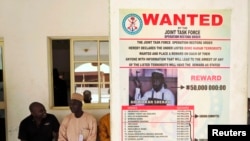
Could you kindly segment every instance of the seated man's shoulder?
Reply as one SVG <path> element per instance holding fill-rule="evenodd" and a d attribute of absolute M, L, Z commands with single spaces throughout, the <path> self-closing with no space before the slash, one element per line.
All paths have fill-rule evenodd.
<path fill-rule="evenodd" d="M 103 115 L 100 120 L 106 120 L 110 118 L 110 113 L 106 113 L 108 114 Z"/>
<path fill-rule="evenodd" d="M 110 113 L 105 114 L 104 116 L 109 118 L 110 117 Z"/>
<path fill-rule="evenodd" d="M 92 118 L 96 119 L 94 115 L 90 113 L 86 112 L 84 112 L 84 116 L 87 116 L 88 118 Z"/>
<path fill-rule="evenodd" d="M 33 117 L 30 115 L 24 118 L 20 121 L 20 124 L 25 124 L 29 123 L 33 121 Z"/>
<path fill-rule="evenodd" d="M 57 117 L 53 114 L 49 113 L 47 113 L 47 117 L 46 118 L 50 120 L 58 121 Z"/>
<path fill-rule="evenodd" d="M 72 113 L 68 114 L 63 117 L 63 120 L 68 120 L 72 118 L 74 118 L 74 114 Z"/>
<path fill-rule="evenodd" d="M 47 116 L 50 117 L 57 117 L 55 115 L 51 113 L 47 113 Z"/>

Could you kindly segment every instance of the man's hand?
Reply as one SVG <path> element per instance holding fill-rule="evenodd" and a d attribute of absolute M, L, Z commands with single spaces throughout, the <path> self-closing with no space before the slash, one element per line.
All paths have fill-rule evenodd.
<path fill-rule="evenodd" d="M 138 78 L 137 76 L 134 80 L 135 86 L 137 88 L 141 88 L 141 83 L 139 79 Z"/>

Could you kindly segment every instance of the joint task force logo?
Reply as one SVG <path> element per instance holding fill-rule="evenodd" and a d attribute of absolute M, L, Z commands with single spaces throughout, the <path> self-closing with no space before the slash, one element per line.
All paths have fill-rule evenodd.
<path fill-rule="evenodd" d="M 133 35 L 137 34 L 141 31 L 143 24 L 142 19 L 136 14 L 127 14 L 129 15 L 125 16 L 122 22 L 122 26 L 124 31 L 128 34 Z"/>

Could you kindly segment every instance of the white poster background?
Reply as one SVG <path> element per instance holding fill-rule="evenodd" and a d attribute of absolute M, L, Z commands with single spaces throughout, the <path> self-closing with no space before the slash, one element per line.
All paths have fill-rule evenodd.
<path fill-rule="evenodd" d="M 119 1 L 111 0 L 110 3 L 111 7 L 110 12 L 110 22 L 111 50 L 111 67 L 112 65 L 111 74 L 111 91 L 112 95 L 111 100 L 111 126 L 112 140 L 120 140 L 121 134 L 121 105 L 127 105 L 128 103 L 127 95 L 123 95 L 127 90 L 127 86 L 120 86 L 122 80 L 125 84 L 128 78 L 120 69 L 119 42 L 119 31 L 120 27 L 119 18 L 120 20 L 119 13 L 120 9 L 176 9 L 177 11 L 185 9 L 199 10 L 210 9 L 232 9 L 231 18 L 231 34 L 230 67 L 230 77 L 228 81 L 230 85 L 229 90 L 230 88 L 229 111 L 229 120 L 227 124 L 245 124 L 247 115 L 246 111 L 246 103 L 247 91 L 246 87 L 247 83 L 247 62 L 247 20 L 247 0 L 235 1 L 237 0 L 229 0 L 226 2 L 223 0 L 204 0 L 197 2 L 198 1 L 188 0 L 173 1 L 167 0 L 160 0 L 156 2 L 148 0 L 140 1 Z M 219 103 L 221 101 L 216 101 Z"/>

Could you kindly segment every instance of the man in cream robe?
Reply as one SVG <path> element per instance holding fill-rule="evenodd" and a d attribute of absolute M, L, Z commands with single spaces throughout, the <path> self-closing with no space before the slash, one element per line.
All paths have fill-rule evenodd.
<path fill-rule="evenodd" d="M 82 110 L 82 105 L 83 97 L 81 94 L 75 93 L 73 93 L 71 99 L 69 103 L 70 109 L 72 113 L 68 115 L 65 117 L 64 118 L 60 126 L 59 130 L 59 134 L 58 141 L 96 141 L 97 135 L 97 122 L 96 118 L 92 115 Z"/>

